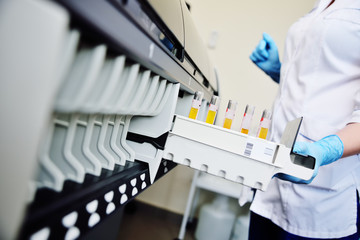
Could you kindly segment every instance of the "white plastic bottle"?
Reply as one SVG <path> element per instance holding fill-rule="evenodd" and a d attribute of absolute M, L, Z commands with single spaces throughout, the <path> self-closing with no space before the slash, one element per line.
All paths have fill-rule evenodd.
<path fill-rule="evenodd" d="M 229 197 L 222 195 L 217 195 L 213 203 L 204 205 L 200 210 L 199 219 L 195 234 L 195 238 L 198 240 L 223 240 L 230 239 L 230 237 L 235 219 L 235 214 L 229 208 Z"/>
<path fill-rule="evenodd" d="M 247 210 L 249 211 L 245 214 L 241 215 L 236 218 L 234 226 L 232 235 L 231 240 L 246 240 L 248 239 L 248 235 L 250 222 L 250 210 Z"/>

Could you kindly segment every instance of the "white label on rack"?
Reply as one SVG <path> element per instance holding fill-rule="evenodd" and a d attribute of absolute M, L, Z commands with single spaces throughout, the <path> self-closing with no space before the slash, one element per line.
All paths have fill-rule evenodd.
<path fill-rule="evenodd" d="M 272 163 L 275 150 L 275 146 L 272 147 L 267 144 L 265 142 L 257 141 L 253 141 L 249 139 L 247 140 L 244 151 L 244 156 L 268 163 Z"/>
<path fill-rule="evenodd" d="M 245 156 L 250 157 L 251 155 L 254 144 L 249 142 L 247 142 L 246 147 L 244 153 Z"/>
<path fill-rule="evenodd" d="M 265 148 L 264 153 L 264 154 L 269 156 L 273 156 L 274 152 L 274 150 L 269 148 Z"/>

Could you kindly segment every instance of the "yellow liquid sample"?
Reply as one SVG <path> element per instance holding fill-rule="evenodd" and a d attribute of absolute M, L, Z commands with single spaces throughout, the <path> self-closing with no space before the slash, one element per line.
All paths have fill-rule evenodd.
<path fill-rule="evenodd" d="M 189 118 L 194 119 L 198 118 L 197 117 L 198 111 L 198 109 L 192 107 L 190 110 L 189 117 Z"/>
<path fill-rule="evenodd" d="M 261 128 L 259 134 L 259 138 L 266 139 L 267 134 L 268 132 L 268 128 Z"/>
<path fill-rule="evenodd" d="M 232 119 L 226 118 L 225 118 L 223 127 L 229 129 L 231 128 L 232 123 Z"/>
<path fill-rule="evenodd" d="M 206 122 L 206 123 L 213 124 L 215 119 L 216 113 L 216 111 L 209 110 L 207 115 Z"/>
<path fill-rule="evenodd" d="M 247 129 L 242 128 L 241 131 L 241 133 L 246 134 L 248 134 L 249 130 Z"/>

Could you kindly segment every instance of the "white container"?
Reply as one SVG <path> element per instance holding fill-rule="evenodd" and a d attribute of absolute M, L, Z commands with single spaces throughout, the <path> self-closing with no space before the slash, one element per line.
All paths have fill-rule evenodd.
<path fill-rule="evenodd" d="M 223 240 L 230 239 L 231 234 L 233 226 L 235 219 L 235 214 L 229 208 L 229 200 L 227 196 L 221 195 L 217 195 L 217 196 L 212 204 L 207 204 L 200 208 L 199 221 L 196 229 L 195 236 L 196 240 Z"/>
<path fill-rule="evenodd" d="M 235 221 L 231 238 L 231 240 L 246 240 L 248 239 L 250 220 L 250 212 L 249 210 L 248 214 L 238 216 Z"/>

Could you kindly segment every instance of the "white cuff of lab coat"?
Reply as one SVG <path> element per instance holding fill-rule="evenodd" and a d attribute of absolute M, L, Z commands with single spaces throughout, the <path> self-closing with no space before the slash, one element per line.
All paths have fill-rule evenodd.
<path fill-rule="evenodd" d="M 350 119 L 349 123 L 360 123 L 360 109 L 355 111 L 354 111 Z"/>

